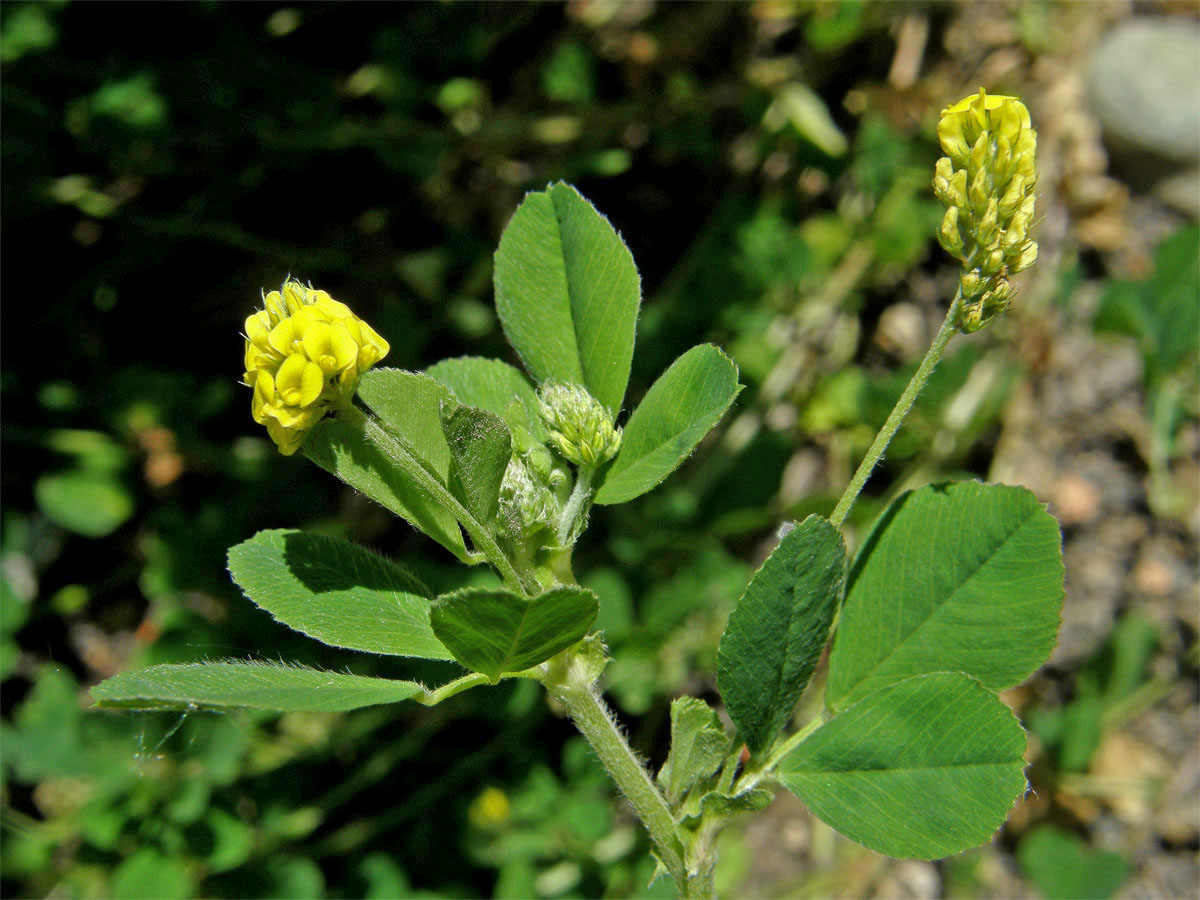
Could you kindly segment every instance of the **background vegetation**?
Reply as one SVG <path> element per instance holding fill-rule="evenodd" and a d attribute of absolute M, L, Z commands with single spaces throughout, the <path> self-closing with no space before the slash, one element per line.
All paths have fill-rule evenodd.
<path fill-rule="evenodd" d="M 1068 591 L 1061 645 L 1045 672 L 1005 697 L 1029 725 L 1032 792 L 991 846 L 936 864 L 888 861 L 833 835 L 788 795 L 726 837 L 719 888 L 726 896 L 1001 897 L 1195 896 L 1200 764 L 1197 759 L 1197 230 L 1109 161 L 1085 99 L 1084 64 L 1105 32 L 1131 15 L 1126 4 L 793 2 L 670 4 L 582 1 L 573 3 L 269 4 L 6 3 L 0 8 L 3 138 L 3 599 L 1 607 L 3 895 L 60 897 L 665 896 L 670 884 L 649 882 L 646 842 L 573 730 L 525 683 L 465 694 L 435 709 L 396 707 L 336 715 L 153 716 L 88 713 L 87 686 L 127 666 L 223 657 L 285 659 L 401 677 L 434 677 L 431 669 L 340 653 L 283 630 L 241 597 L 224 570 L 225 549 L 264 527 L 302 527 L 345 536 L 406 561 L 441 589 L 452 572 L 442 550 L 299 459 L 281 459 L 249 415 L 249 390 L 238 385 L 243 317 L 290 272 L 346 301 L 392 343 L 388 364 L 416 370 L 453 354 L 506 355 L 491 304 L 491 252 L 524 192 L 560 178 L 576 184 L 623 233 L 643 274 L 644 305 L 631 388 L 634 397 L 684 348 L 714 340 L 736 357 L 748 388 L 722 428 L 668 485 L 626 508 L 596 510 L 575 569 L 602 596 L 601 622 L 616 659 L 607 683 L 635 745 L 661 764 L 670 698 L 685 690 L 713 699 L 715 648 L 724 620 L 783 520 L 829 510 L 943 315 L 955 274 L 932 238 L 940 211 L 930 189 L 939 108 L 978 88 L 1023 95 L 1040 130 L 1042 254 L 1009 318 L 953 347 L 849 523 L 858 534 L 896 491 L 943 477 L 976 477 L 1030 486 L 1065 526 Z M 483 720 L 493 736 L 481 746 L 465 723 Z M 1194 16 L 1194 4 L 1137 9 Z"/>

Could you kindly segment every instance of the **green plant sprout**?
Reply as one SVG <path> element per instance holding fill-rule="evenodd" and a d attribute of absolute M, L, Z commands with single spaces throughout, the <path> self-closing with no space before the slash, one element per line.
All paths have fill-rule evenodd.
<path fill-rule="evenodd" d="M 1064 584 L 1059 526 L 1032 494 L 1023 488 L 972 482 L 938 484 L 905 493 L 886 508 L 851 561 L 839 528 L 954 333 L 982 329 L 1012 302 L 1010 275 L 1032 264 L 1036 136 L 1022 102 L 982 91 L 942 111 L 935 192 L 947 207 L 938 240 L 961 264 L 958 289 L 932 346 L 831 515 L 792 523 L 752 579 L 729 618 L 717 652 L 717 685 L 734 732 L 703 699 L 680 697 L 671 705 L 671 745 L 662 770 L 651 773 L 630 746 L 598 690 L 609 656 L 596 624 L 598 596 L 575 581 L 571 556 L 593 506 L 627 503 L 652 490 L 683 462 L 728 410 L 741 391 L 736 364 L 714 345 L 698 345 L 671 363 L 620 427 L 640 305 L 640 279 L 631 254 L 615 230 L 573 187 L 560 183 L 527 195 L 503 233 L 495 259 L 495 301 L 503 329 L 526 373 L 497 359 L 446 358 L 420 373 L 377 367 L 389 344 L 329 294 L 288 279 L 246 323 L 245 383 L 253 388 L 252 412 L 284 455 L 299 453 L 408 522 L 469 566 L 487 564 L 499 579 L 436 596 L 405 568 L 346 541 L 294 530 L 263 531 L 229 550 L 229 571 L 250 600 L 286 625 L 332 647 L 459 663 L 468 673 L 440 686 L 261 662 L 227 661 L 161 666 L 116 674 L 91 692 L 100 706 L 130 709 L 257 709 L 335 711 L 406 700 L 432 706 L 463 691 L 514 678 L 535 680 L 573 721 L 648 831 L 658 865 L 684 897 L 713 897 L 716 837 L 733 815 L 764 809 L 778 788 L 790 790 L 831 827 L 876 852 L 932 860 L 987 842 L 1025 790 L 1025 731 L 996 693 L 1023 681 L 1044 662 L 1056 640 Z M 793 729 L 795 707 L 830 643 L 823 713 Z"/>

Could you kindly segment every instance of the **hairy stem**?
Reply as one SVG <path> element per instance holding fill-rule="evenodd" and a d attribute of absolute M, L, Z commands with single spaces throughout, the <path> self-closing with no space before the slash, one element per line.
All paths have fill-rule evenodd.
<path fill-rule="evenodd" d="M 586 515 L 591 495 L 591 485 L 594 472 L 592 467 L 582 466 L 577 471 L 576 480 L 571 493 L 561 512 L 556 536 L 560 546 L 569 546 L 573 532 L 582 516 Z"/>
<path fill-rule="evenodd" d="M 932 373 L 950 339 L 959 331 L 961 299 L 961 289 L 956 295 L 934 340 L 918 368 L 867 452 L 829 519 L 835 527 L 840 527 L 880 459 Z"/>
<path fill-rule="evenodd" d="M 510 560 L 484 525 L 480 523 L 436 477 L 428 471 L 404 436 L 387 428 L 374 418 L 353 408 L 342 413 L 350 419 L 360 415 L 364 434 L 402 469 L 405 475 L 456 517 L 469 536 L 476 550 L 480 551 L 501 577 L 507 587 L 525 595 L 529 591 Z"/>
<path fill-rule="evenodd" d="M 684 862 L 682 847 L 670 808 L 648 773 L 618 728 L 609 709 L 592 686 L 576 686 L 565 682 L 546 685 L 551 694 L 560 702 L 593 749 L 648 831 L 660 860 L 674 879 L 682 896 L 695 896 L 687 891 L 689 881 Z"/>
<path fill-rule="evenodd" d="M 486 675 L 479 673 L 473 673 L 454 680 L 433 690 L 427 690 L 413 698 L 416 702 L 426 706 L 433 706 L 460 693 L 477 686 L 491 684 L 491 679 Z M 517 678 L 539 679 L 543 673 L 535 669 L 520 672 L 504 673 L 500 679 Z"/>

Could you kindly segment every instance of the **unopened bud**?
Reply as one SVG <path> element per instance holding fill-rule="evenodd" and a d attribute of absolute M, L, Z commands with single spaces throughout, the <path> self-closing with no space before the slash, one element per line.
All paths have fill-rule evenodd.
<path fill-rule="evenodd" d="M 963 244 L 958 225 L 958 208 L 952 205 L 947 210 L 937 233 L 939 241 L 946 251 L 957 258 L 961 258 L 963 250 Z"/>
<path fill-rule="evenodd" d="M 524 457 L 514 457 L 509 463 L 502 480 L 499 495 L 500 523 L 507 536 L 516 543 L 522 543 L 540 529 L 553 529 L 559 513 L 558 503 L 553 493 L 546 484 L 531 468 Z"/>
<path fill-rule="evenodd" d="M 615 427 L 610 413 L 581 386 L 555 382 L 546 382 L 539 391 L 539 413 L 548 431 L 551 445 L 568 461 L 578 466 L 591 467 L 602 465 L 616 455 L 621 443 L 621 430 Z"/>

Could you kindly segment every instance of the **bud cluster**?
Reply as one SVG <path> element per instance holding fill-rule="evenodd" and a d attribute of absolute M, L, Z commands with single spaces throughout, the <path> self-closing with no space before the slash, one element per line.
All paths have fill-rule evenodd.
<path fill-rule="evenodd" d="M 612 415 L 586 389 L 577 385 L 550 381 L 543 384 L 539 392 L 539 414 L 548 431 L 550 443 L 564 459 L 578 466 L 595 467 L 609 461 L 619 450 L 621 443 L 621 430 L 615 427 Z"/>
<path fill-rule="evenodd" d="M 541 530 L 551 533 L 560 513 L 560 504 L 553 488 L 564 476 L 562 472 L 553 471 L 548 463 L 543 466 L 537 458 L 514 455 L 507 466 L 500 488 L 499 501 L 501 526 L 508 538 L 515 544 L 526 544 Z M 542 447 L 541 453 L 549 455 Z"/>
<path fill-rule="evenodd" d="M 1038 247 L 1028 234 L 1034 218 L 1036 174 L 1036 135 L 1026 106 L 1013 96 L 989 95 L 981 88 L 978 95 L 968 97 L 942 111 L 938 129 L 939 143 L 947 156 L 938 160 L 933 183 L 935 193 L 948 209 L 937 233 L 942 247 L 962 263 L 960 282 L 963 299 L 962 329 L 975 332 L 1007 308 L 1015 292 L 1008 278 L 1036 262 Z"/>
<path fill-rule="evenodd" d="M 306 433 L 331 409 L 350 401 L 361 374 L 389 352 L 389 344 L 342 303 L 335 300 L 325 291 L 314 290 L 291 278 L 278 290 L 264 295 L 264 307 L 246 319 L 244 383 L 253 388 L 252 415 L 257 423 L 263 424 L 282 455 L 292 455 L 300 446 Z"/>

